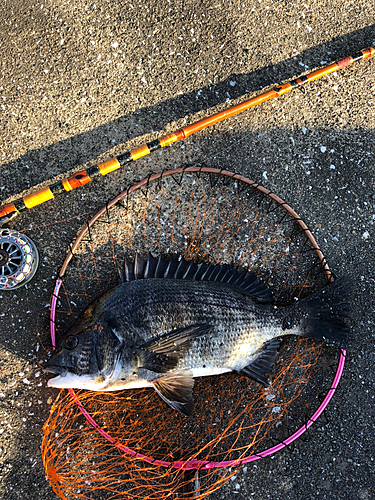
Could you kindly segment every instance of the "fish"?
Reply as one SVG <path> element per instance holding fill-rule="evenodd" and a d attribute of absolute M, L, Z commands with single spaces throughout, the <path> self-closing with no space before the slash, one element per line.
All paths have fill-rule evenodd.
<path fill-rule="evenodd" d="M 187 416 L 193 413 L 193 392 L 194 378 L 233 372 L 245 375 L 267 388 L 277 353 L 283 339 L 290 335 L 308 337 L 339 347 L 345 346 L 349 333 L 350 302 L 347 281 L 338 278 L 316 293 L 286 306 L 276 306 L 272 290 L 253 273 L 233 265 L 201 263 L 149 254 L 144 259 L 137 253 L 133 262 L 125 260 L 118 286 L 108 291 L 92 302 L 60 341 L 43 371 L 57 375 L 48 381 L 48 387 L 85 389 L 95 391 L 110 391 L 153 387 L 159 395 L 170 407 Z"/>

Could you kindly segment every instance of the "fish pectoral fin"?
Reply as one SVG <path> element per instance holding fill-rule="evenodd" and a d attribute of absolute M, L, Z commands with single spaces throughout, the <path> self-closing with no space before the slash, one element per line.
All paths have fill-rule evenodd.
<path fill-rule="evenodd" d="M 189 346 L 194 339 L 202 336 L 208 333 L 213 329 L 212 325 L 206 324 L 194 324 L 182 328 L 178 328 L 163 334 L 145 343 L 138 347 L 143 348 L 154 353 L 172 355 L 181 355 Z"/>
<path fill-rule="evenodd" d="M 164 373 L 169 371 L 176 367 L 179 357 L 177 353 L 173 353 L 169 355 L 161 353 L 152 352 L 146 349 L 139 349 L 136 351 L 138 367 L 142 368 L 158 373 Z"/>
<path fill-rule="evenodd" d="M 192 391 L 194 383 L 192 371 L 187 370 L 184 370 L 166 375 L 153 381 L 152 384 L 159 395 L 169 406 L 186 416 L 190 416 L 193 411 Z"/>
<path fill-rule="evenodd" d="M 270 383 L 265 374 L 272 374 L 273 370 L 274 361 L 279 347 L 282 340 L 279 336 L 267 342 L 263 345 L 262 349 L 256 358 L 248 365 L 240 370 L 240 372 L 252 379 L 258 382 L 267 387 Z"/>
<path fill-rule="evenodd" d="M 186 327 L 176 329 L 161 335 L 145 343 L 138 345 L 134 353 L 136 357 L 135 364 L 138 368 L 144 368 L 157 373 L 165 373 L 176 367 L 180 357 L 184 355 L 187 349 L 191 346 L 191 342 L 196 338 L 201 336 L 211 331 L 212 326 L 208 324 L 196 324 Z"/>

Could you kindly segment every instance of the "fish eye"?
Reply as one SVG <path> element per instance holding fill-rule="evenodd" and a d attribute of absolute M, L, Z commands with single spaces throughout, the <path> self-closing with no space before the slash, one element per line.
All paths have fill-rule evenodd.
<path fill-rule="evenodd" d="M 79 342 L 78 338 L 75 336 L 68 336 L 65 342 L 65 346 L 66 348 L 71 350 L 77 347 L 77 346 Z"/>

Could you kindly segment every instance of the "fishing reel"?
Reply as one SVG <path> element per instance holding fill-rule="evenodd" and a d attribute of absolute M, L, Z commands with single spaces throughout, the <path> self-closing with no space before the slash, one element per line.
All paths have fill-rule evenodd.
<path fill-rule="evenodd" d="M 39 256 L 37 248 L 30 238 L 20 233 L 9 228 L 0 227 L 0 290 L 14 290 L 24 285 L 32 279 L 37 269 L 39 261 Z"/>

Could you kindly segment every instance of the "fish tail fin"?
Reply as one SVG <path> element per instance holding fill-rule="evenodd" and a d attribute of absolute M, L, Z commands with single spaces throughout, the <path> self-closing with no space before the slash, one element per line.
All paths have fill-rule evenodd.
<path fill-rule="evenodd" d="M 349 277 L 344 279 L 337 279 L 312 296 L 302 299 L 293 307 L 294 311 L 289 315 L 284 318 L 283 328 L 287 329 L 294 325 L 299 324 L 300 334 L 302 336 L 324 341 L 329 345 L 344 347 L 350 332 L 349 322 L 350 318 L 350 306 L 351 296 L 353 292 L 353 280 Z"/>

